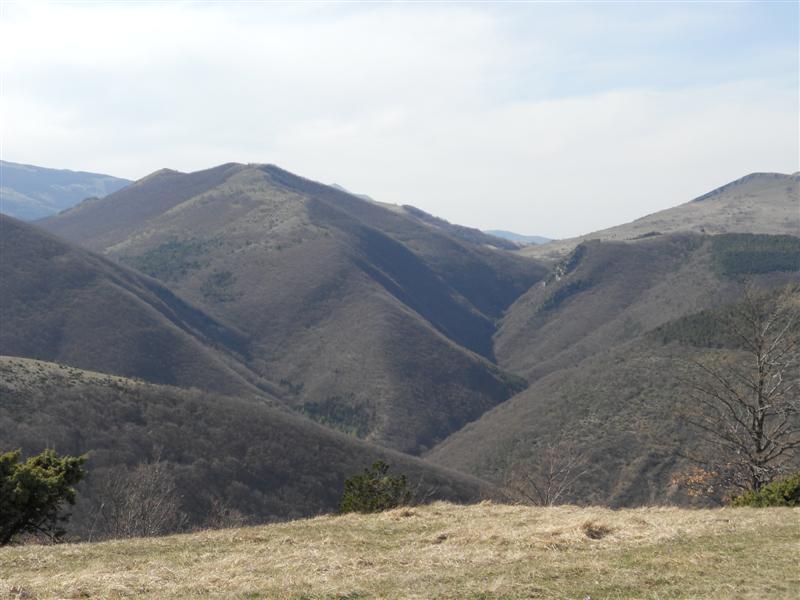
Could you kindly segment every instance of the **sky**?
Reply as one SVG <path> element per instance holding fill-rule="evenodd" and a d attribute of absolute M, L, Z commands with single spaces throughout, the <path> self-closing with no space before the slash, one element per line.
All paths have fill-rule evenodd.
<path fill-rule="evenodd" d="M 0 156 L 9 161 L 98 172 L 134 179 L 164 167 L 192 172 L 226 162 L 273 163 L 307 178 L 340 185 L 384 202 L 411 204 L 456 223 L 486 229 L 506 229 L 525 234 L 565 238 L 620 223 L 684 202 L 753 171 L 800 171 L 800 5 L 796 2 L 413 2 L 286 3 L 274 2 L 3 2 L 0 6 Z"/>

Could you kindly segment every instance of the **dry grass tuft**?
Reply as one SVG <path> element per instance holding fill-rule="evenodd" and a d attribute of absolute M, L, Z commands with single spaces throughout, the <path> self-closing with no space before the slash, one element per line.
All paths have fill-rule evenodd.
<path fill-rule="evenodd" d="M 580 526 L 586 536 L 591 539 L 598 540 L 603 538 L 612 532 L 612 528 L 606 525 L 589 520 L 585 522 Z"/>

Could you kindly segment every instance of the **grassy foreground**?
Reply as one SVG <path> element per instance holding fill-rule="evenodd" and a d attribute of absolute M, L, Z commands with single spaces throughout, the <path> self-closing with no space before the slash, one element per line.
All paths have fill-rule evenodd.
<path fill-rule="evenodd" d="M 328 516 L 282 524 L 145 539 L 49 547 L 33 546 L 0 549 L 0 598 L 263 598 L 290 599 L 427 598 L 490 599 L 545 598 L 583 600 L 588 593 L 593 600 L 640 598 L 787 599 L 800 588 L 800 509 L 743 509 L 693 510 L 658 508 L 619 510 L 568 507 L 536 508 L 485 503 L 469 507 L 439 503 L 373 515 Z"/>

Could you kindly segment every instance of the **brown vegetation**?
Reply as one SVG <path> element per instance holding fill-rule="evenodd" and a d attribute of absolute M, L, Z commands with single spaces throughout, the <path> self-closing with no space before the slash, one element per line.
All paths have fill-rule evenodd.
<path fill-rule="evenodd" d="M 154 599 L 213 598 L 265 598 L 283 600 L 350 598 L 393 600 L 462 599 L 584 598 L 629 600 L 651 598 L 726 600 L 786 600 L 800 584 L 796 556 L 800 509 L 768 509 L 681 510 L 674 508 L 649 508 L 614 511 L 599 508 L 503 506 L 485 503 L 468 507 L 437 503 L 410 511 L 404 508 L 377 514 L 324 517 L 270 526 L 200 532 L 188 535 L 63 546 L 14 548 L 0 552 L 0 594 L 44 599 L 133 597 Z"/>
<path fill-rule="evenodd" d="M 244 519 L 252 523 L 306 516 L 337 510 L 345 479 L 381 458 L 405 476 L 417 498 L 430 500 L 440 498 L 469 502 L 494 494 L 491 486 L 477 479 L 439 468 L 414 458 L 374 446 L 330 430 L 294 414 L 271 407 L 259 399 L 236 399 L 198 391 L 162 386 L 22 358 L 0 357 L 0 428 L 3 446 L 23 449 L 25 456 L 50 446 L 65 454 L 88 454 L 88 479 L 80 485 L 69 533 L 78 537 L 130 536 L 174 531 L 185 526 L 189 528 L 230 524 Z"/>
<path fill-rule="evenodd" d="M 282 382 L 283 401 L 312 418 L 319 415 L 326 425 L 361 434 L 368 440 L 417 454 L 517 392 L 525 383 L 493 365 L 492 337 L 496 320 L 513 301 L 546 272 L 539 264 L 486 244 L 492 238 L 402 209 L 396 210 L 296 176 L 271 165 L 226 165 L 192 174 L 158 173 L 102 200 L 89 202 L 41 223 L 50 231 L 159 277 L 175 291 L 210 314 L 248 334 L 247 367 L 268 380 Z M 335 415 L 345 415 L 345 422 L 335 423 Z M 335 403 L 333 410 L 317 409 Z"/>

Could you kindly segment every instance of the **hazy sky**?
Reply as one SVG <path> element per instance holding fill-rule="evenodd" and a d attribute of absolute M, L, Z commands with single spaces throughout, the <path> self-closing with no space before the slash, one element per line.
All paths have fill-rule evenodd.
<path fill-rule="evenodd" d="M 143 2 L 70 3 L 2 2 L 0 30 L 2 159 L 53 167 L 97 171 L 135 179 L 164 166 L 189 172 L 229 161 L 273 163 L 304 176 L 368 194 L 381 201 L 408 204 L 465 225 L 563 238 L 618 223 L 682 202 L 752 171 L 800 171 L 797 2 L 709 3 L 342 3 L 338 4 Z"/>

